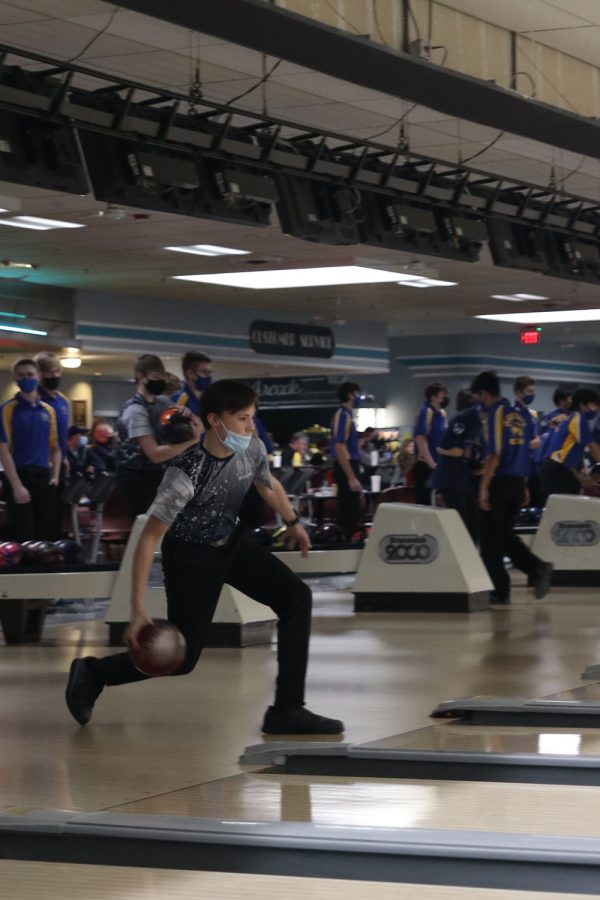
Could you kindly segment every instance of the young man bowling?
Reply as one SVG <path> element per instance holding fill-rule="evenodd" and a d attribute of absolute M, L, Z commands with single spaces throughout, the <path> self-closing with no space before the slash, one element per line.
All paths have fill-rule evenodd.
<path fill-rule="evenodd" d="M 202 395 L 201 418 L 206 432 L 202 444 L 195 445 L 170 464 L 152 504 L 134 556 L 131 618 L 126 637 L 135 648 L 140 628 L 152 621 L 144 606 L 145 590 L 157 543 L 162 538 L 162 558 L 169 619 L 183 633 L 187 644 L 187 657 L 176 674 L 187 674 L 195 668 L 205 642 L 224 582 L 274 610 L 278 617 L 278 672 L 274 704 L 267 709 L 261 731 L 270 734 L 337 734 L 343 731 L 343 722 L 314 714 L 304 707 L 304 689 L 310 629 L 312 592 L 286 565 L 250 538 L 238 524 L 238 510 L 249 487 L 254 484 L 261 497 L 279 513 L 304 556 L 308 555 L 310 541 L 278 480 L 271 479 L 264 444 L 253 435 L 257 396 L 249 386 L 229 379 L 213 383 Z M 104 687 L 144 680 L 145 676 L 134 667 L 128 652 L 99 659 L 88 657 L 73 661 L 66 693 L 67 704 L 74 718 L 83 725 L 90 719 L 94 703 Z"/>

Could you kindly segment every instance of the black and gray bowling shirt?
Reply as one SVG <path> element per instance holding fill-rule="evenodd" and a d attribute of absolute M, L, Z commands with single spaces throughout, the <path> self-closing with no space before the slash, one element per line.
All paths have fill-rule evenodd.
<path fill-rule="evenodd" d="M 236 526 L 239 509 L 243 499 L 254 480 L 271 487 L 271 481 L 267 454 L 264 444 L 253 435 L 247 450 L 222 458 L 213 457 L 201 444 L 192 447 L 170 464 L 158 489 L 156 497 L 148 512 L 169 526 L 169 536 L 185 542 L 218 545 L 225 542 Z"/>

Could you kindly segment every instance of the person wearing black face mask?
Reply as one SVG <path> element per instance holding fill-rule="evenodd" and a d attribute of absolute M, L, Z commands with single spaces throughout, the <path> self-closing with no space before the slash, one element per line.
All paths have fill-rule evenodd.
<path fill-rule="evenodd" d="M 58 438 L 62 459 L 57 495 L 56 517 L 52 533 L 52 539 L 59 539 L 64 509 L 64 504 L 60 498 L 65 486 L 69 473 L 69 467 L 67 458 L 68 442 L 68 430 L 71 417 L 70 400 L 58 389 L 60 384 L 62 370 L 60 361 L 53 353 L 44 351 L 35 355 L 34 360 L 39 365 L 40 375 L 40 382 L 38 388 L 40 399 L 52 407 L 56 416 Z"/>
<path fill-rule="evenodd" d="M 175 405 L 187 407 L 196 416 L 200 417 L 200 399 L 203 392 L 212 384 L 212 359 L 200 351 L 188 351 L 183 356 L 181 362 L 184 383 L 181 390 L 172 396 L 172 400 Z"/>
<path fill-rule="evenodd" d="M 580 494 L 582 487 L 588 487 L 590 483 L 584 469 L 584 450 L 587 445 L 591 458 L 596 462 L 600 462 L 600 445 L 597 441 L 600 436 L 597 429 L 592 431 L 600 409 L 600 394 L 592 388 L 581 388 L 574 392 L 572 398 L 572 412 L 558 427 L 553 433 L 546 448 L 547 455 L 541 470 L 541 477 L 544 494 L 544 500 L 553 493 L 568 494 Z"/>
<path fill-rule="evenodd" d="M 119 442 L 117 450 L 117 483 L 122 493 L 132 522 L 136 516 L 145 513 L 153 501 L 168 461 L 178 456 L 195 443 L 196 439 L 184 443 L 171 445 L 165 444 L 161 436 L 160 414 L 174 404 L 164 393 L 166 385 L 164 365 L 158 355 L 144 354 L 137 359 L 134 368 L 134 376 L 137 383 L 136 393 L 126 402 L 120 413 L 117 423 Z"/>
<path fill-rule="evenodd" d="M 416 498 L 416 503 L 424 505 L 431 505 L 431 490 L 428 485 L 429 480 L 437 465 L 438 455 L 437 449 L 447 425 L 447 416 L 444 410 L 448 406 L 449 399 L 447 386 L 439 381 L 427 386 L 425 390 L 425 396 L 426 402 L 420 410 L 414 431 L 414 435 L 417 457 L 413 470 Z"/>
<path fill-rule="evenodd" d="M 11 540 L 53 540 L 56 521 L 56 490 L 61 462 L 61 453 L 57 438 L 56 416 L 52 407 L 40 399 L 38 394 L 39 370 L 37 363 L 31 359 L 20 359 L 13 368 L 13 376 L 19 389 L 15 396 L 0 407 L 0 462 L 3 466 L 6 491 L 10 536 Z"/>

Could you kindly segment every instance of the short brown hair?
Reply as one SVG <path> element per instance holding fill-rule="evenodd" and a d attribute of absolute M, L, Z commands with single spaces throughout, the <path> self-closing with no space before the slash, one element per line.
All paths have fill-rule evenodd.
<path fill-rule="evenodd" d="M 36 368 L 39 373 L 39 365 L 35 359 L 27 358 L 22 358 L 15 362 L 12 368 L 13 374 L 19 366 L 26 365 L 30 365 Z"/>
<path fill-rule="evenodd" d="M 143 375 L 147 375 L 151 372 L 157 371 L 162 373 L 166 372 L 163 362 L 157 355 L 151 354 L 142 354 L 136 361 L 134 365 L 134 377 L 140 374 Z"/>
<path fill-rule="evenodd" d="M 61 364 L 59 358 L 54 353 L 47 351 L 41 351 L 35 355 L 34 360 L 37 364 L 40 371 L 44 372 L 56 367 L 61 368 Z"/>
<path fill-rule="evenodd" d="M 524 376 L 519 376 L 514 380 L 513 388 L 515 392 L 520 391 L 524 391 L 528 387 L 535 385 L 535 380 L 529 376 L 522 375 Z"/>
<path fill-rule="evenodd" d="M 194 368 L 197 365 L 201 363 L 212 363 L 212 359 L 205 354 L 199 351 L 192 350 L 185 353 L 182 357 L 181 362 L 182 372 L 184 373 L 189 370 Z"/>

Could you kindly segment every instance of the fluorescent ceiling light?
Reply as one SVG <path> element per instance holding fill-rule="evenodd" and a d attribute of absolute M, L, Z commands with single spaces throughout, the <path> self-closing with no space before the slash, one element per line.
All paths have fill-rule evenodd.
<path fill-rule="evenodd" d="M 458 284 L 457 282 L 445 281 L 418 275 L 397 275 L 398 283 L 402 286 L 406 286 L 420 288 L 450 286 L 454 286 Z"/>
<path fill-rule="evenodd" d="M 79 228 L 86 227 L 82 224 L 67 222 L 30 216 L 16 216 L 11 218 L 0 219 L 0 224 L 7 225 L 13 227 L 35 230 L 49 230 L 67 228 Z"/>
<path fill-rule="evenodd" d="M 14 332 L 37 335 L 46 336 L 49 334 L 45 331 L 38 330 L 17 326 L 0 325 L 0 330 L 3 331 Z"/>
<path fill-rule="evenodd" d="M 533 325 L 574 322 L 589 322 L 600 321 L 600 309 L 596 309 L 548 311 L 507 314 L 487 315 L 482 315 L 474 316 L 477 318 L 518 324 Z"/>
<path fill-rule="evenodd" d="M 498 299 L 516 302 L 531 301 L 544 301 L 549 299 L 548 297 L 523 293 L 517 293 L 509 295 L 491 295 L 493 299 Z"/>
<path fill-rule="evenodd" d="M 2 317 L 6 317 L 24 319 L 28 317 L 24 314 L 10 313 L 8 312 L 0 311 L 0 316 Z"/>
<path fill-rule="evenodd" d="M 291 269 L 282 269 L 251 272 L 227 273 L 204 275 L 171 276 L 177 280 L 181 280 L 251 289 L 268 289 L 355 284 L 398 282 L 399 277 L 398 273 L 357 266 L 345 266 Z"/>
<path fill-rule="evenodd" d="M 237 249 L 229 248 L 206 244 L 196 244 L 198 245 L 180 246 L 172 246 L 164 247 L 163 249 L 179 252 L 211 257 L 217 256 L 240 255 L 247 255 L 251 252 Z"/>
<path fill-rule="evenodd" d="M 60 359 L 61 365 L 65 368 L 75 369 L 80 367 L 82 363 L 81 357 L 70 357 L 61 357 Z"/>

